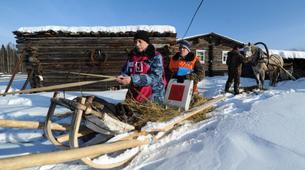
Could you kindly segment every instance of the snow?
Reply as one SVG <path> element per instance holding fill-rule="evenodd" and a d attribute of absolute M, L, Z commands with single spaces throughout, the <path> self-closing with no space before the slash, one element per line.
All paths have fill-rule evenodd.
<path fill-rule="evenodd" d="M 303 51 L 296 51 L 280 50 L 269 50 L 270 52 L 270 54 L 277 54 L 284 58 L 285 59 L 305 59 L 305 52 Z"/>
<path fill-rule="evenodd" d="M 139 147 L 141 151 L 125 169 L 194 169 L 238 169 L 242 170 L 297 169 L 304 169 L 305 165 L 305 125 L 305 107 L 304 103 L 305 97 L 305 78 L 294 81 L 287 81 L 279 82 L 276 87 L 268 87 L 266 91 L 248 94 L 244 93 L 239 95 L 225 94 L 227 98 L 218 104 L 217 108 L 211 114 L 212 118 L 193 124 L 189 122 L 179 127 L 159 140 L 156 144 Z M 0 119 L 9 119 L 39 121 L 44 121 L 53 93 L 44 93 L 26 94 L 0 97 Z M 28 130 L 0 128 L 0 158 L 18 155 L 58 150 L 42 136 L 43 130 Z M 200 92 L 209 97 L 218 95 L 223 91 L 227 76 L 218 76 L 216 77 L 206 77 L 199 85 Z M 94 92 L 83 92 L 84 95 L 97 95 L 115 103 L 122 101 L 126 93 L 126 89 L 118 91 Z M 53 170 L 58 169 L 92 169 L 78 161 L 68 163 L 43 166 L 29 169 Z M 19 75 L 13 85 L 13 90 L 21 88 L 26 78 Z M 255 79 L 241 78 L 241 86 L 250 86 L 255 85 Z M 4 90 L 10 76 L 1 75 L 0 90 Z M 79 92 L 66 92 L 65 97 L 72 98 L 82 94 Z M 129 150 L 123 153 L 121 157 L 136 153 L 138 148 L 134 150 Z M 104 156 L 94 161 L 112 162 L 110 158 Z"/>
<path fill-rule="evenodd" d="M 77 33 L 78 32 L 84 32 L 88 33 L 93 32 L 103 32 L 116 33 L 123 32 L 121 33 L 130 32 L 135 32 L 139 30 L 144 30 L 150 32 L 154 32 L 165 33 L 167 32 L 172 33 L 176 33 L 176 31 L 175 27 L 167 25 L 130 25 L 126 26 L 108 26 L 110 27 L 102 26 L 91 26 L 93 27 L 85 26 L 80 26 L 76 27 L 70 26 L 50 26 L 30 27 L 21 27 L 16 31 L 30 33 L 47 31 L 52 30 L 56 32 L 60 31 L 65 32 Z"/>
<path fill-rule="evenodd" d="M 226 38 L 242 44 L 244 44 L 244 43 L 238 40 L 231 38 L 231 37 L 219 34 L 218 33 L 210 32 L 211 33 L 206 33 L 198 34 L 182 38 L 177 39 L 177 41 L 179 41 L 183 39 L 185 39 L 186 40 L 195 38 L 210 35 L 208 34 L 213 34 Z"/>

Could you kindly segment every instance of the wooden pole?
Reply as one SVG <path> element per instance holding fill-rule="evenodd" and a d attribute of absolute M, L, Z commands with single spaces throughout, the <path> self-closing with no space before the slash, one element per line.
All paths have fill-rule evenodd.
<path fill-rule="evenodd" d="M 173 128 L 178 124 L 197 114 L 204 110 L 209 108 L 213 106 L 216 103 L 220 101 L 225 99 L 225 96 L 219 96 L 213 99 L 208 101 L 202 105 L 195 107 L 189 110 L 182 113 L 182 115 L 177 117 L 170 121 L 172 123 L 170 123 L 163 127 L 155 130 L 158 131 L 168 131 Z"/>
<path fill-rule="evenodd" d="M 70 83 L 63 84 L 50 86 L 36 88 L 23 90 L 17 91 L 12 92 L 2 93 L 0 95 L 4 95 L 4 96 L 8 94 L 20 94 L 22 93 L 27 94 L 35 92 L 52 91 L 56 90 L 61 89 L 72 87 L 78 87 L 80 86 L 92 84 L 102 82 L 108 81 L 112 81 L 116 79 L 114 78 L 107 78 L 107 79 L 92 81 L 86 81 Z"/>
<path fill-rule="evenodd" d="M 19 58 L 17 63 L 13 71 L 12 76 L 5 90 L 4 94 L 1 95 L 5 96 L 6 95 L 8 91 L 11 86 L 16 74 L 18 71 L 20 67 L 21 62 L 22 63 L 24 57 L 24 53 L 23 51 Z"/>
<path fill-rule="evenodd" d="M 94 155 L 101 155 L 118 151 L 125 149 L 132 148 L 149 143 L 150 142 L 147 138 L 146 140 L 139 140 L 119 141 L 114 143 L 104 144 L 95 145 L 82 148 L 73 149 L 53 152 L 47 153 L 43 153 L 27 155 L 8 158 L 0 159 L 0 170 L 8 170 L 8 169 L 12 170 L 25 168 L 45 165 L 52 164 L 67 162 L 80 159 L 84 157 L 88 157 Z"/>
<path fill-rule="evenodd" d="M 28 75 L 26 80 L 24 84 L 23 85 L 21 90 L 25 90 L 27 86 L 28 82 L 29 84 L 30 79 L 32 79 L 33 69 Z"/>
<path fill-rule="evenodd" d="M 69 134 L 66 134 L 56 137 L 56 140 L 61 143 L 68 141 L 69 141 Z M 94 132 L 88 129 L 83 128 L 85 129 L 83 130 L 82 130 L 78 133 L 77 137 L 79 138 L 80 137 L 85 136 L 89 134 L 94 133 Z"/>
<path fill-rule="evenodd" d="M 282 66 L 280 64 L 280 68 L 284 71 L 285 71 L 285 72 L 289 77 L 295 81 L 296 79 L 293 75 Z"/>
<path fill-rule="evenodd" d="M 0 127 L 9 128 L 16 128 L 33 129 L 43 129 L 44 127 L 44 122 L 30 121 L 26 121 L 8 120 L 0 119 Z M 52 130 L 66 131 L 70 128 L 69 125 L 62 125 L 54 123 L 53 122 L 51 126 Z"/>

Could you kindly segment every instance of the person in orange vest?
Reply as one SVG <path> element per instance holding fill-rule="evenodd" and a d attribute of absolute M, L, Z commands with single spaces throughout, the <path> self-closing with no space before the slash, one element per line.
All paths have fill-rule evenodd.
<path fill-rule="evenodd" d="M 197 86 L 198 82 L 202 80 L 204 76 L 204 70 L 202 65 L 199 60 L 199 57 L 194 54 L 191 50 L 191 46 L 189 42 L 185 40 L 183 40 L 179 42 L 179 52 L 177 53 L 172 57 L 171 57 L 168 70 L 171 72 L 171 78 L 177 78 L 178 82 L 183 82 L 185 78 L 186 79 L 193 80 L 194 82 L 193 93 L 198 93 L 198 88 Z M 180 72 L 184 72 L 184 74 L 179 74 Z"/>

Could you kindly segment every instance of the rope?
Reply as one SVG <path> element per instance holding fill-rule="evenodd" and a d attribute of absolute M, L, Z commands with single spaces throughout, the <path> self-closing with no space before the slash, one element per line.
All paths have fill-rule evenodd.
<path fill-rule="evenodd" d="M 104 75 L 96 74 L 89 73 L 75 72 L 65 71 L 49 70 L 44 70 L 47 72 L 61 73 L 68 74 L 80 75 L 87 76 L 95 77 L 100 78 L 112 78 L 113 76 Z"/>
<path fill-rule="evenodd" d="M 68 74 L 79 75 L 78 80 L 80 82 L 81 82 L 80 79 L 80 75 L 93 77 L 104 78 L 113 78 L 113 76 L 104 75 L 94 74 L 89 73 L 75 72 L 66 71 L 52 70 L 43 70 L 46 72 L 57 73 Z M 80 87 L 80 91 L 82 96 L 83 96 L 83 92 L 81 86 Z M 63 89 L 63 93 L 65 94 L 65 92 Z M 82 70 L 80 69 L 79 69 L 80 71 Z"/>
<path fill-rule="evenodd" d="M 184 35 L 182 39 L 184 39 L 184 38 L 189 30 L 191 26 L 196 15 L 204 1 L 205 0 L 201 0 L 201 1 L 196 10 L 191 20 L 185 33 L 184 34 Z"/>

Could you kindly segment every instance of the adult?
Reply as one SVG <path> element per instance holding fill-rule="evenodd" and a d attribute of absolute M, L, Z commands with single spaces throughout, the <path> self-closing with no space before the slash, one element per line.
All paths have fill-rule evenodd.
<path fill-rule="evenodd" d="M 239 94 L 240 77 L 241 73 L 241 68 L 242 64 L 244 61 L 244 57 L 239 51 L 239 50 L 238 46 L 234 46 L 232 50 L 229 53 L 228 51 L 228 55 L 226 63 L 228 67 L 228 78 L 226 82 L 225 88 L 225 92 L 229 92 L 229 88 L 230 88 L 233 81 L 234 81 L 234 95 Z"/>
<path fill-rule="evenodd" d="M 191 46 L 189 42 L 185 40 L 183 40 L 179 42 L 179 52 L 176 53 L 171 59 L 169 65 L 169 69 L 173 78 L 177 78 L 179 82 L 181 78 L 182 79 L 186 79 L 193 80 L 194 82 L 193 93 L 198 93 L 198 85 L 197 87 L 198 82 L 202 80 L 204 76 L 204 70 L 202 65 L 199 60 L 199 57 L 194 54 L 191 50 Z M 186 74 L 182 76 L 178 74 L 179 70 L 185 70 Z"/>
<path fill-rule="evenodd" d="M 163 103 L 165 92 L 165 87 L 166 83 L 164 71 L 163 60 L 162 56 L 159 52 L 155 50 L 154 46 L 150 42 L 149 37 L 149 33 L 145 31 L 137 31 L 134 37 L 134 42 L 135 48 L 128 54 L 128 59 L 121 72 L 121 75 L 116 78 L 117 82 L 124 85 L 129 85 L 128 93 L 127 94 L 127 98 L 132 98 L 139 102 L 142 102 L 146 100 L 151 100 L 159 103 Z"/>

